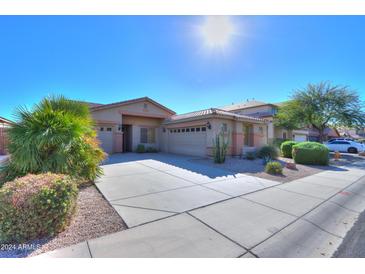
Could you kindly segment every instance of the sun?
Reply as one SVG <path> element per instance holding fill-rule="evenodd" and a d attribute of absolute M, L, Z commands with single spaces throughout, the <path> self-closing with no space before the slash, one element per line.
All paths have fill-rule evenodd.
<path fill-rule="evenodd" d="M 236 31 L 234 24 L 229 16 L 206 16 L 204 23 L 200 26 L 199 30 L 199 34 L 202 36 L 205 46 L 212 49 L 219 49 L 224 50 L 228 45 Z"/>

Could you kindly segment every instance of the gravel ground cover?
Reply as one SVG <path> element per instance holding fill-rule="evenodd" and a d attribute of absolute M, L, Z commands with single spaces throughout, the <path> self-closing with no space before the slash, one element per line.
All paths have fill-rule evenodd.
<path fill-rule="evenodd" d="M 264 171 L 265 167 L 263 163 L 262 159 L 257 158 L 254 160 L 250 160 L 238 158 L 230 157 L 227 158 L 225 163 L 221 164 L 215 164 L 212 159 L 205 158 L 190 160 L 195 162 L 207 165 L 225 169 L 235 172 L 240 173 L 245 173 L 245 174 L 262 178 L 280 182 L 283 183 L 288 182 L 305 177 L 327 170 L 337 170 L 341 169 L 345 165 L 357 161 L 361 160 L 365 160 L 365 157 L 355 155 L 347 154 L 343 154 L 339 161 L 334 161 L 332 152 L 330 158 L 330 164 L 327 166 L 305 165 L 296 164 L 296 169 L 290 169 L 285 167 L 286 162 L 293 163 L 293 160 L 288 158 L 279 157 L 278 161 L 284 166 L 283 171 L 283 175 L 272 175 L 268 174 Z"/>
<path fill-rule="evenodd" d="M 60 248 L 75 244 L 80 242 L 123 230 L 127 228 L 120 216 L 116 212 L 97 190 L 94 185 L 81 187 L 77 202 L 77 211 L 69 227 L 64 231 L 52 238 L 39 239 L 22 244 L 14 244 L 0 245 L 0 258 L 21 257 L 26 257 L 33 256 Z"/>

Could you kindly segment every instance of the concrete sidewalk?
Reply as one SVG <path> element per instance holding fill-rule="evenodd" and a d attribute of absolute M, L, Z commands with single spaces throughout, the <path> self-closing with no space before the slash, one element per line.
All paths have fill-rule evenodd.
<path fill-rule="evenodd" d="M 347 167 L 342 171 L 326 171 L 288 183 L 269 186 L 235 197 L 235 188 L 227 181 L 209 182 L 208 188 L 217 194 L 209 193 L 207 197 L 208 204 L 199 207 L 199 200 L 189 206 L 180 206 L 184 201 L 173 203 L 175 211 L 164 211 L 163 206 L 168 202 L 164 200 L 162 206 L 159 200 L 169 199 L 173 202 L 181 196 L 158 196 L 143 201 L 144 208 L 131 204 L 122 206 L 126 214 L 137 216 L 140 209 L 144 216 L 152 215 L 151 221 L 138 225 L 126 230 L 38 256 L 39 258 L 50 257 L 249 257 L 331 257 L 361 212 L 365 210 L 365 163 L 357 163 Z M 185 190 L 197 186 L 177 186 Z M 141 199 L 132 198 L 135 204 Z M 195 195 L 188 191 L 184 195 Z M 173 183 L 183 184 L 183 182 L 177 181 Z M 161 214 L 155 218 L 154 214 Z"/>

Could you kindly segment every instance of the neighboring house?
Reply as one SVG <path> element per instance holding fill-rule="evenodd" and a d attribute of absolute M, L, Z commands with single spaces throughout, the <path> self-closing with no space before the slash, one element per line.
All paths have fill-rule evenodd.
<path fill-rule="evenodd" d="M 341 137 L 338 131 L 334 128 L 325 128 L 324 132 L 323 132 L 325 140 L 329 140 L 333 138 L 336 138 Z M 308 129 L 308 141 L 319 141 L 319 131 L 313 128 L 309 128 L 311 129 Z"/>
<path fill-rule="evenodd" d="M 96 104 L 88 103 L 97 126 L 98 135 L 102 148 L 108 153 L 135 151 L 137 147 L 140 144 L 156 148 L 164 152 L 200 156 L 212 155 L 213 140 L 216 135 L 223 130 L 229 140 L 229 144 L 228 155 L 241 155 L 243 147 L 251 148 L 260 147 L 267 143 L 267 129 L 268 122 L 264 119 L 236 113 L 214 108 L 178 115 L 173 111 L 147 97 L 146 97 L 110 104 Z"/>
<path fill-rule="evenodd" d="M 264 119 L 268 122 L 268 143 L 272 143 L 278 140 L 286 140 L 290 139 L 298 142 L 309 141 L 319 141 L 319 135 L 317 130 L 310 128 L 306 128 L 295 130 L 290 130 L 280 127 L 276 127 L 273 122 L 275 114 L 277 113 L 278 109 L 282 103 L 275 103 L 275 104 L 252 100 L 248 101 L 221 107 L 221 109 L 231 112 L 239 114 L 246 115 L 253 117 Z M 338 132 L 333 129 L 327 128 L 324 133 L 325 133 L 326 139 L 334 138 L 339 136 Z"/>
<path fill-rule="evenodd" d="M 12 121 L 9 120 L 2 117 L 0 117 L 0 155 L 2 155 L 7 154 L 6 147 L 8 142 L 7 137 L 7 129 L 11 126 L 12 122 Z"/>
<path fill-rule="evenodd" d="M 253 100 L 221 107 L 221 109 L 235 113 L 245 115 L 262 119 L 266 120 L 268 124 L 268 143 L 272 143 L 276 140 L 280 140 L 293 139 L 297 141 L 307 141 L 307 134 L 306 130 L 296 130 L 292 131 L 281 127 L 275 127 L 273 122 L 275 114 L 276 114 L 279 106 L 279 104 L 274 104 L 258 101 Z"/>
<path fill-rule="evenodd" d="M 338 130 L 340 137 L 348 137 L 354 139 L 358 139 L 362 138 L 361 133 L 364 133 L 360 130 L 352 129 L 343 128 L 339 128 Z"/>

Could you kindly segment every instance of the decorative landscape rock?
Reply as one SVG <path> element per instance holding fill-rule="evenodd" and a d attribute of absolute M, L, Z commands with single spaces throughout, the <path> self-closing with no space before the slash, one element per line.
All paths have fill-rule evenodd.
<path fill-rule="evenodd" d="M 285 164 L 285 167 L 289 169 L 295 170 L 296 168 L 296 164 L 295 163 L 291 163 L 289 162 Z"/>

